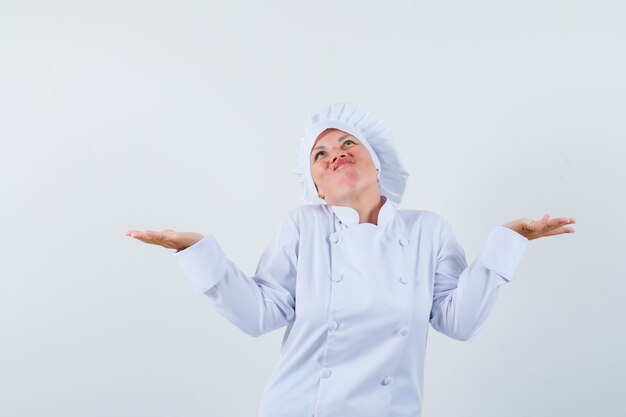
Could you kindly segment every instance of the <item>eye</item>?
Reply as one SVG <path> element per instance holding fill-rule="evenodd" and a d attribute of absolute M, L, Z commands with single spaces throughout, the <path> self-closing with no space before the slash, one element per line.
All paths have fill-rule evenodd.
<path fill-rule="evenodd" d="M 345 142 L 344 140 L 344 145 L 349 142 L 353 144 L 355 144 L 355 142 L 349 139 L 348 138 Z"/>
<path fill-rule="evenodd" d="M 325 153 L 325 151 L 321 151 L 319 152 L 315 155 L 314 160 L 316 161 L 321 154 Z"/>

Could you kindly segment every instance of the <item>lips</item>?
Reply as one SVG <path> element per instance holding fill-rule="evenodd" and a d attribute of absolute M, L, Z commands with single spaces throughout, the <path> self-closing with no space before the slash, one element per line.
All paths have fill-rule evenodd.
<path fill-rule="evenodd" d="M 334 168 L 335 171 L 342 167 L 343 166 L 348 165 L 352 163 L 350 160 L 346 159 L 342 159 L 337 162 Z"/>

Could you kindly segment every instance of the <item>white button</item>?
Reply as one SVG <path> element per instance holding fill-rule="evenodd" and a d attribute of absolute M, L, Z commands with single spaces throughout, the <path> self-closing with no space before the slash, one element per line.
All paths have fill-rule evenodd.
<path fill-rule="evenodd" d="M 386 377 L 382 382 L 383 385 L 390 385 L 393 381 L 394 380 L 390 377 Z"/>
<path fill-rule="evenodd" d="M 330 241 L 333 243 L 337 243 L 339 241 L 339 237 L 338 233 L 332 233 L 330 236 Z"/>
<path fill-rule="evenodd" d="M 406 336 L 408 334 L 408 330 L 406 328 L 402 328 L 401 330 L 400 328 L 399 334 L 402 336 Z"/>
<path fill-rule="evenodd" d="M 324 378 L 328 378 L 330 376 L 331 372 L 328 368 L 323 368 L 321 374 L 322 377 Z"/>
<path fill-rule="evenodd" d="M 332 277 L 332 281 L 339 282 L 343 280 L 343 274 L 337 274 Z"/>
<path fill-rule="evenodd" d="M 410 243 L 409 242 L 406 238 L 401 238 L 399 241 L 400 245 L 405 246 L 406 246 Z"/>
<path fill-rule="evenodd" d="M 338 326 L 338 323 L 335 321 L 331 321 L 329 324 L 329 329 L 332 330 L 336 330 Z"/>
<path fill-rule="evenodd" d="M 407 282 L 407 278 L 403 276 L 402 275 L 399 279 L 401 283 L 406 284 Z"/>

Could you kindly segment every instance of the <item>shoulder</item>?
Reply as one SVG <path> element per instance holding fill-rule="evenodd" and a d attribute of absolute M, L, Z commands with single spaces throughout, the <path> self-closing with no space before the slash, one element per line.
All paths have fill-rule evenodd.
<path fill-rule="evenodd" d="M 449 237 L 452 232 L 452 228 L 449 222 L 440 214 L 430 210 L 412 210 L 402 209 L 398 211 L 405 224 L 410 230 L 412 235 L 418 235 L 423 241 L 430 242 L 434 248 L 441 248 L 445 241 L 449 240 Z"/>
<path fill-rule="evenodd" d="M 300 230 L 307 225 L 319 225 L 320 222 L 328 222 L 331 217 L 332 219 L 332 214 L 328 206 L 324 204 L 303 204 L 287 211 L 287 212 L 284 216 L 283 221 L 288 221 L 293 223 L 299 231 Z"/>
<path fill-rule="evenodd" d="M 439 230 L 443 227 L 447 226 L 448 223 L 443 216 L 433 211 L 428 210 L 406 209 L 397 209 L 397 213 L 404 221 L 408 225 L 418 225 L 422 228 L 427 228 Z"/>
<path fill-rule="evenodd" d="M 324 217 L 328 215 L 329 211 L 329 207 L 324 204 L 303 204 L 288 211 L 286 215 L 290 217 L 295 221 L 299 219 L 303 219 L 306 220 L 317 217 Z"/>

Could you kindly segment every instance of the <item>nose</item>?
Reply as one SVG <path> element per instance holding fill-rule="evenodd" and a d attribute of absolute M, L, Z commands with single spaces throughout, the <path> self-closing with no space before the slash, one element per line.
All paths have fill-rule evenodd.
<path fill-rule="evenodd" d="M 332 161 L 333 165 L 337 160 L 339 158 L 346 158 L 347 156 L 345 152 L 342 151 L 338 153 L 333 157 Z"/>

